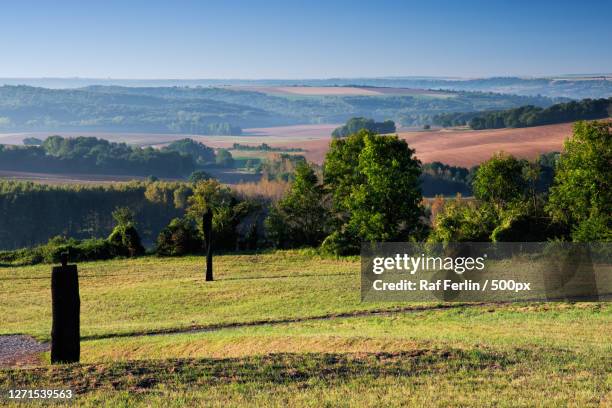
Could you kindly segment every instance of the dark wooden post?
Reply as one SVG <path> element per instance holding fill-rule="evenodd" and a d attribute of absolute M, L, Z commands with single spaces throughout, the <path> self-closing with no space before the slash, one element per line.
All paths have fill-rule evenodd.
<path fill-rule="evenodd" d="M 52 320 L 51 343 L 51 363 L 61 363 L 78 362 L 80 359 L 80 301 L 79 294 L 78 273 L 76 265 L 68 265 L 68 254 L 64 252 L 61 256 L 61 266 L 52 268 L 51 290 L 52 294 Z"/>
<path fill-rule="evenodd" d="M 213 214 L 211 209 L 208 209 L 203 216 L 204 245 L 204 249 L 206 254 L 206 268 L 205 281 L 213 281 L 213 247 L 212 224 Z"/>

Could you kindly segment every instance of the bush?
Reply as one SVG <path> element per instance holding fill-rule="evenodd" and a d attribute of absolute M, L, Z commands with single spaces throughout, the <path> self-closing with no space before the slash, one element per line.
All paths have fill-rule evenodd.
<path fill-rule="evenodd" d="M 210 179 L 211 177 L 209 174 L 202 170 L 197 170 L 193 172 L 192 172 L 188 179 L 191 183 L 196 183 Z"/>
<path fill-rule="evenodd" d="M 215 161 L 218 166 L 223 167 L 233 167 L 234 163 L 234 160 L 230 152 L 226 149 L 219 149 L 216 156 Z"/>
<path fill-rule="evenodd" d="M 50 239 L 47 244 L 31 248 L 0 252 L 0 264 L 5 264 L 14 266 L 27 265 L 32 265 L 42 263 L 60 263 L 62 253 L 69 253 L 69 262 L 80 262 L 87 261 L 112 259 L 115 255 L 115 248 L 109 241 L 102 239 L 89 239 L 80 241 L 59 236 Z"/>
<path fill-rule="evenodd" d="M 339 230 L 331 233 L 321 244 L 321 250 L 322 254 L 342 256 L 358 254 L 361 248 L 358 238 L 352 236 L 348 230 Z"/>
<path fill-rule="evenodd" d="M 133 257 L 143 255 L 145 251 L 141 243 L 140 237 L 135 227 L 134 214 L 130 208 L 126 207 L 119 207 L 113 211 L 112 215 L 117 225 L 114 228 L 107 240 L 111 245 L 114 256 L 122 256 Z"/>
<path fill-rule="evenodd" d="M 107 239 L 112 247 L 113 255 L 118 256 L 122 256 L 133 257 L 143 255 L 145 252 L 144 248 L 141 243 L 139 235 L 135 227 L 131 224 L 117 225 Z"/>
<path fill-rule="evenodd" d="M 455 242 L 489 242 L 491 234 L 497 225 L 498 218 L 494 209 L 489 204 L 479 204 L 473 201 L 466 201 L 458 198 L 445 204 L 443 209 L 440 210 L 433 221 L 433 229 L 428 240 L 431 242 L 440 242 L 444 243 Z"/>
<path fill-rule="evenodd" d="M 500 223 L 492 232 L 491 236 L 492 242 L 543 242 L 555 237 L 562 237 L 567 233 L 562 225 L 553 222 L 551 218 L 545 217 L 538 217 L 528 214 L 520 214 L 509 216 Z"/>
<path fill-rule="evenodd" d="M 202 246 L 202 240 L 198 237 L 198 232 L 191 222 L 186 219 L 175 218 L 170 222 L 168 226 L 161 231 L 157 239 L 156 248 L 157 254 L 163 256 L 179 256 L 197 252 L 201 250 Z"/>

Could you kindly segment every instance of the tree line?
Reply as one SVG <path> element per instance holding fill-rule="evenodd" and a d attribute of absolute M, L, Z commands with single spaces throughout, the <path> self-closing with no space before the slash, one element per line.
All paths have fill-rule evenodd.
<path fill-rule="evenodd" d="M 353 117 L 346 122 L 346 124 L 333 130 L 332 137 L 335 138 L 345 137 L 360 131 L 361 130 L 367 130 L 375 133 L 382 134 L 392 133 L 396 131 L 395 123 L 391 120 L 387 120 L 382 122 L 377 122 L 372 119 L 361 117 Z"/>
<path fill-rule="evenodd" d="M 160 255 L 178 255 L 201 252 L 203 212 L 213 209 L 213 229 L 217 248 L 226 251 L 240 249 L 314 247 L 325 253 L 340 255 L 358 253 L 362 241 L 430 241 L 435 242 L 542 241 L 558 239 L 586 242 L 612 240 L 612 190 L 609 185 L 612 175 L 612 124 L 605 122 L 578 122 L 560 154 L 545 155 L 532 162 L 499 152 L 472 172 L 435 163 L 428 171 L 444 172 L 450 180 L 470 177 L 474 199 L 437 200 L 430 207 L 425 204 L 420 186 L 423 167 L 405 141 L 395 136 L 383 136 L 364 130 L 345 138 L 333 140 L 320 173 L 305 161 L 295 163 L 293 182 L 283 198 L 276 203 L 241 197 L 215 180 L 200 180 L 194 183 L 136 183 L 107 187 L 54 187 L 12 182 L 0 182 L 0 242 L 13 248 L 38 243 L 52 235 L 91 239 L 72 243 L 74 250 L 102 256 L 121 253 L 123 257 L 141 253 L 139 242 L 141 235 Z M 31 251 L 0 253 L 0 263 L 8 263 L 34 256 Z M 65 238 L 47 243 L 52 248 L 71 244 Z M 129 207 L 134 214 L 132 218 L 116 212 L 120 207 Z M 553 183 L 545 184 L 544 177 L 551 177 Z"/>
<path fill-rule="evenodd" d="M 39 146 L 16 146 L 0 145 L 0 169 L 7 170 L 52 173 L 72 173 L 103 174 L 148 176 L 152 174 L 165 177 L 179 177 L 190 174 L 195 168 L 193 157 L 174 151 L 135 147 L 122 143 L 116 143 L 91 137 L 64 138 L 59 136 L 50 136 Z"/>
<path fill-rule="evenodd" d="M 580 120 L 584 120 L 599 119 L 609 117 L 612 113 L 612 98 L 603 99 L 585 99 L 581 101 L 575 101 L 564 103 L 555 104 L 547 108 L 543 108 L 530 105 L 508 110 L 487 113 L 476 116 L 469 120 L 469 126 L 474 130 L 504 128 L 514 128 L 535 126 L 570 122 Z"/>
<path fill-rule="evenodd" d="M 64 138 L 60 136 L 51 136 L 43 141 L 39 139 L 30 139 L 27 146 L 0 145 L 0 169 L 5 170 L 50 173 L 76 173 L 118 175 L 149 176 L 180 178 L 188 176 L 197 169 L 209 167 L 232 167 L 234 162 L 230 152 L 225 149 L 215 150 L 191 139 L 176 140 L 160 150 L 150 147 L 142 148 L 91 137 Z"/>

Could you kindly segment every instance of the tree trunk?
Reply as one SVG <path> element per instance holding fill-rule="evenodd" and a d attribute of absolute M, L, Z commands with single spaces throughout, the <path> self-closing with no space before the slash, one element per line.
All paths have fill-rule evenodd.
<path fill-rule="evenodd" d="M 213 281 L 213 248 L 212 241 L 213 243 L 212 228 L 212 221 L 213 215 L 212 211 L 208 209 L 203 216 L 204 245 L 204 249 L 206 254 L 206 268 L 205 281 Z"/>

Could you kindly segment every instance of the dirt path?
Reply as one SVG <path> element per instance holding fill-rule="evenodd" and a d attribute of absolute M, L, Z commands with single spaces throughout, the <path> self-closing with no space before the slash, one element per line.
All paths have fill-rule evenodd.
<path fill-rule="evenodd" d="M 40 363 L 40 353 L 44 352 L 49 350 L 49 344 L 45 343 L 40 343 L 31 337 L 22 335 L 2 335 L 0 338 L 0 367 L 7 366 L 19 366 L 36 365 Z"/>

